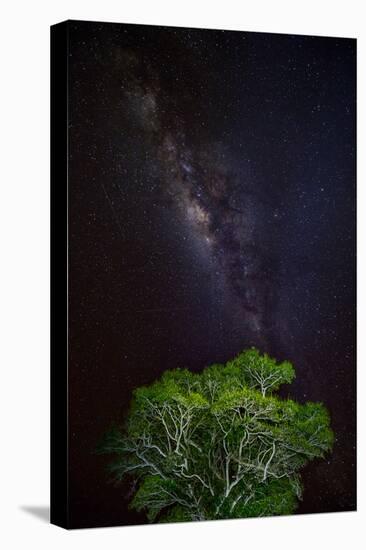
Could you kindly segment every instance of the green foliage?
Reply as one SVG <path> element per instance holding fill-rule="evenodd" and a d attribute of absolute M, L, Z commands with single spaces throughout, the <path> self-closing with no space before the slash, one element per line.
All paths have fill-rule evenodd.
<path fill-rule="evenodd" d="M 108 432 L 99 451 L 116 456 L 109 471 L 117 481 L 129 475 L 135 480 L 137 489 L 130 504 L 131 508 L 146 512 L 149 521 L 182 521 L 289 514 L 293 513 L 301 496 L 302 490 L 299 472 L 310 460 L 324 456 L 332 447 L 333 439 L 328 412 L 321 403 L 307 403 L 303 405 L 289 399 L 281 399 L 273 393 L 283 384 L 290 383 L 295 377 L 293 366 L 287 361 L 280 363 L 253 348 L 243 352 L 224 365 L 211 365 L 198 374 L 182 369 L 166 371 L 159 380 L 147 387 L 135 389 L 126 425 Z"/>

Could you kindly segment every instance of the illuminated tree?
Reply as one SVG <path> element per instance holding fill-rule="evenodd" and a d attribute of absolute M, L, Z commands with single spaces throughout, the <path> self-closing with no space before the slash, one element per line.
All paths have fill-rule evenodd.
<path fill-rule="evenodd" d="M 112 430 L 106 437 L 100 451 L 116 456 L 110 468 L 116 481 L 129 476 L 135 480 L 135 491 L 130 507 L 145 512 L 150 521 L 184 521 L 289 514 L 294 511 L 302 494 L 300 471 L 310 460 L 322 456 L 332 448 L 333 436 L 327 411 L 321 403 L 307 403 L 303 405 L 289 399 L 283 400 L 272 394 L 282 384 L 291 382 L 296 374 L 290 362 L 279 363 L 254 349 L 243 352 L 225 365 L 211 365 L 198 374 L 179 369 L 166 371 L 161 378 L 150 386 L 136 389 L 124 428 Z"/>

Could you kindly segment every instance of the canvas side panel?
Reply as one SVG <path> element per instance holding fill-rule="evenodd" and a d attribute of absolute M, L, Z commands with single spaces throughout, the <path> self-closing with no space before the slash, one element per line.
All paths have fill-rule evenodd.
<path fill-rule="evenodd" d="M 68 509 L 68 343 L 68 182 L 67 176 L 68 134 L 68 67 L 68 23 L 64 22 L 51 27 L 51 523 L 67 528 L 69 524 Z"/>

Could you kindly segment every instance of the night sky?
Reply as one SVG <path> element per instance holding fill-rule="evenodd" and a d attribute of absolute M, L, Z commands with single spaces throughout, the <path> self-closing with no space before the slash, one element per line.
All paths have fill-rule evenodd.
<path fill-rule="evenodd" d="M 336 439 L 333 453 L 325 460 L 312 463 L 303 474 L 305 489 L 298 513 L 355 510 L 355 117 L 356 41 L 349 39 L 76 22 L 69 22 L 69 345 L 70 475 L 71 525 L 78 527 L 144 523 L 144 517 L 128 510 L 127 487 L 109 484 L 106 466 L 110 458 L 95 454 L 95 449 L 111 424 L 122 420 L 135 387 L 153 382 L 165 369 L 184 367 L 197 371 L 209 364 L 228 360 L 251 344 L 279 359 L 292 360 L 298 377 L 281 393 L 301 401 L 322 401 L 329 408 Z"/>

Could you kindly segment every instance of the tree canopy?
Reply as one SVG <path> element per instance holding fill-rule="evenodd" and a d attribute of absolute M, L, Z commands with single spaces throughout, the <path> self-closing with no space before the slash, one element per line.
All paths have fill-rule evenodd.
<path fill-rule="evenodd" d="M 287 361 L 280 363 L 251 347 L 224 365 L 214 364 L 197 373 L 184 369 L 168 370 L 152 385 L 135 389 L 129 413 L 123 426 L 116 427 L 107 434 L 100 448 L 101 452 L 115 455 L 109 470 L 118 482 L 128 476 L 133 479 L 135 491 L 129 507 L 146 512 L 149 521 L 181 521 L 277 515 L 293 513 L 302 494 L 300 471 L 311 459 L 324 456 L 332 447 L 333 439 L 328 412 L 322 403 L 300 404 L 290 399 L 283 399 L 273 394 L 283 383 L 291 383 L 295 376 L 293 366 Z"/>

